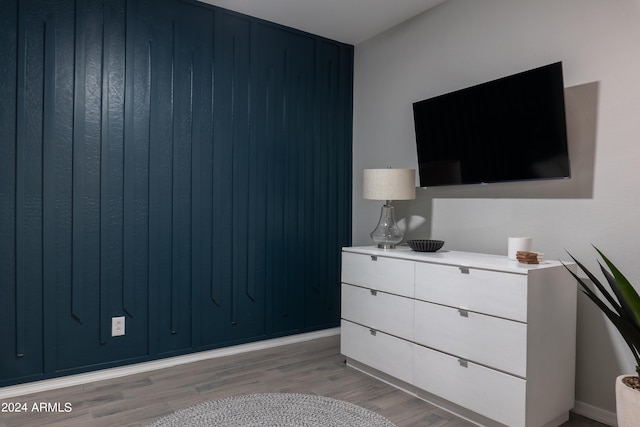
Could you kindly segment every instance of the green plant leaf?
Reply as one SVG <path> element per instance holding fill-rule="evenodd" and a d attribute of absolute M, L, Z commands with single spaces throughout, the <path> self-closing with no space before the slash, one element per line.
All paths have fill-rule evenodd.
<path fill-rule="evenodd" d="M 619 270 L 598 248 L 593 246 L 605 262 L 613 275 L 615 279 L 615 286 L 612 285 L 612 288 L 616 287 L 621 295 L 618 297 L 626 310 L 628 310 L 631 317 L 636 327 L 640 328 L 640 297 L 628 280 Z"/>
<path fill-rule="evenodd" d="M 600 299 L 593 293 L 584 292 L 601 310 L 613 324 L 621 335 L 630 349 L 636 361 L 636 365 L 640 366 L 640 331 L 630 322 L 626 319 L 618 315 L 612 310 Z"/>
<path fill-rule="evenodd" d="M 622 308 L 624 313 L 621 313 L 621 315 L 637 326 L 635 327 L 639 327 L 639 324 L 634 314 L 632 309 L 625 298 L 619 286 L 617 281 L 613 275 L 604 266 L 600 265 L 601 270 L 606 279 L 620 304 Z"/>
<path fill-rule="evenodd" d="M 611 288 L 612 293 L 605 288 L 595 275 L 569 253 L 571 257 L 602 295 L 602 298 L 579 276 L 563 263 L 565 267 L 578 282 L 584 294 L 600 309 L 616 328 L 622 336 L 635 358 L 637 366 L 636 370 L 640 373 L 640 298 L 635 290 L 621 272 L 608 259 L 599 249 L 594 247 L 611 271 L 611 273 L 599 263 L 600 268 Z"/>
<path fill-rule="evenodd" d="M 614 309 L 618 312 L 618 314 L 622 315 L 624 311 L 620 305 L 607 289 L 604 286 L 597 277 L 572 255 L 568 252 L 569 255 L 583 272 L 586 274 L 591 281 Z M 593 292 L 578 276 L 565 266 L 579 282 L 582 285 L 583 289 L 587 289 L 589 292 Z"/>

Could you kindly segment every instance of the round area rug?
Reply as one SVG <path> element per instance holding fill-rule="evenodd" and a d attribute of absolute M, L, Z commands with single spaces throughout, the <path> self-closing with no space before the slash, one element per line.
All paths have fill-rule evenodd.
<path fill-rule="evenodd" d="M 393 423 L 375 412 L 350 403 L 317 395 L 278 393 L 257 394 L 234 396 L 204 403 L 179 411 L 155 421 L 150 427 L 187 427 L 214 426 L 237 427 L 262 426 L 282 426 L 353 427 L 394 427 Z"/>

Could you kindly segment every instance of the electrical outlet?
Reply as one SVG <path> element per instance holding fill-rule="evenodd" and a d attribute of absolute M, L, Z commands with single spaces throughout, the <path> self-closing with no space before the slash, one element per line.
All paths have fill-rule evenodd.
<path fill-rule="evenodd" d="M 123 316 L 119 317 L 113 317 L 112 320 L 112 334 L 111 332 L 112 337 L 119 336 L 124 336 L 125 334 L 125 318 L 126 317 Z"/>

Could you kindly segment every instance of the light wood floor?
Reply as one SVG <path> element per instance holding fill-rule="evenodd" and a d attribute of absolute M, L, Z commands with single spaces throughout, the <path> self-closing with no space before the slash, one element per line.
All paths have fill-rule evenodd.
<path fill-rule="evenodd" d="M 419 426 L 442 427 L 460 427 L 473 425 L 429 404 L 346 366 L 339 352 L 339 337 L 335 336 L 243 354 L 213 359 L 165 369 L 9 399 L 13 402 L 26 402 L 30 409 L 34 402 L 60 403 L 63 408 L 68 401 L 73 409 L 67 413 L 0 413 L 0 427 L 37 426 L 91 427 L 112 426 L 141 426 L 174 411 L 207 401 L 233 395 L 268 392 L 283 392 L 316 394 L 348 401 L 370 409 L 386 417 L 400 427 Z M 605 427 L 603 424 L 572 414 L 571 419 L 562 427 Z"/>

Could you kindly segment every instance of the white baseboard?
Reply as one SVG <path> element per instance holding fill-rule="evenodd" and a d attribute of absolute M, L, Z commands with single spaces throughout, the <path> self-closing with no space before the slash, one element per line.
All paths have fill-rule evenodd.
<path fill-rule="evenodd" d="M 575 405 L 572 411 L 577 414 L 581 415 L 596 421 L 615 427 L 617 427 L 617 422 L 616 413 L 608 411 L 580 401 L 575 401 Z"/>
<path fill-rule="evenodd" d="M 276 347 L 340 334 L 340 327 L 266 340 L 201 352 L 152 361 L 134 364 L 121 367 L 105 369 L 81 374 L 11 386 L 0 388 L 0 399 L 3 399 L 93 382 L 156 370 L 199 361 Z"/>

